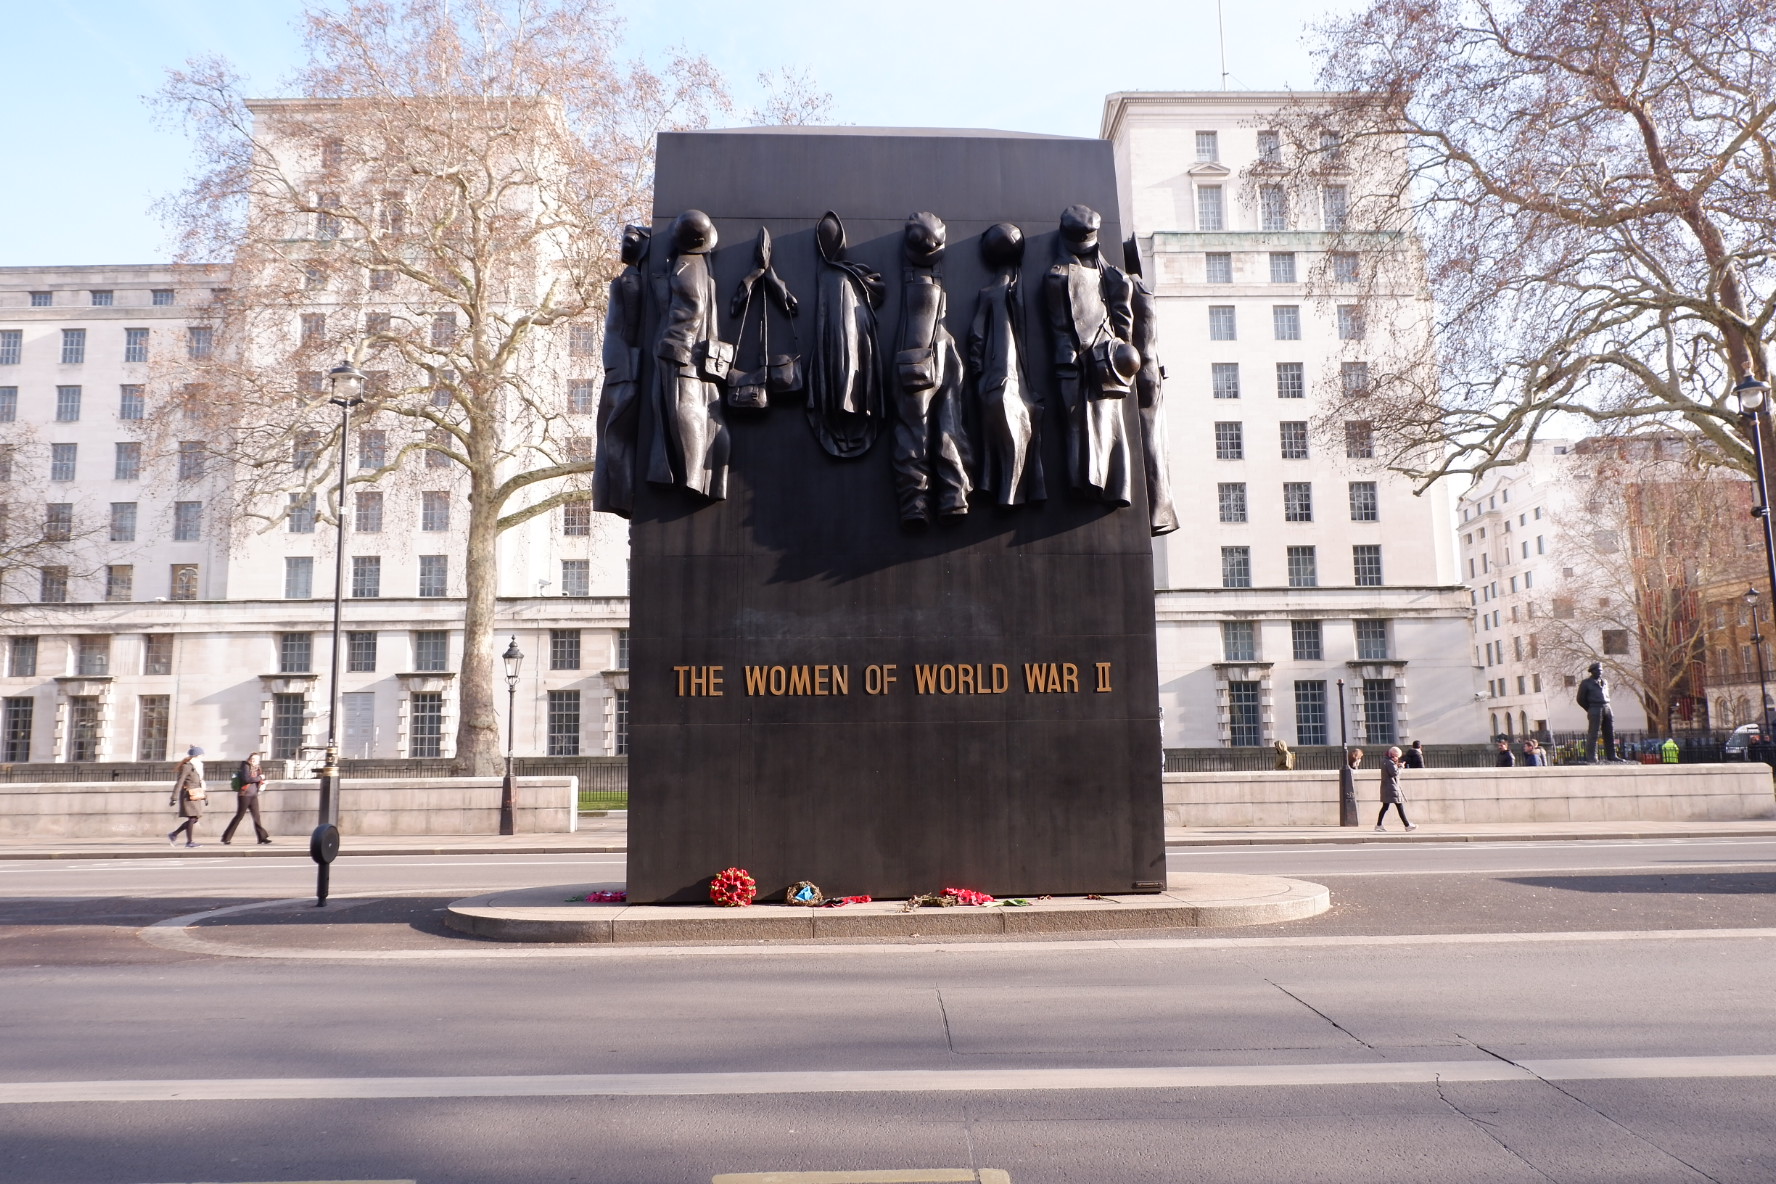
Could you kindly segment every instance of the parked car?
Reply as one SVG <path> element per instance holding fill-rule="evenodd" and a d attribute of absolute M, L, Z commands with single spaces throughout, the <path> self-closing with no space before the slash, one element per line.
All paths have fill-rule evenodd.
<path fill-rule="evenodd" d="M 1761 733 L 1760 726 L 1754 722 L 1737 727 L 1724 744 L 1722 756 L 1724 760 L 1747 760 L 1751 745 L 1769 743 L 1768 738 Z"/>

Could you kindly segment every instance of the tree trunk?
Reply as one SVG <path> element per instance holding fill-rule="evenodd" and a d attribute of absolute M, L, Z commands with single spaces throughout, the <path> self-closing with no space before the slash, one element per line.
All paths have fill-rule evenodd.
<path fill-rule="evenodd" d="M 459 673 L 459 720 L 453 772 L 460 776 L 494 776 L 503 772 L 503 756 L 494 690 L 494 637 L 497 579 L 498 508 L 489 505 L 476 480 L 470 491 L 468 532 L 464 559 L 465 601 L 462 654 Z"/>

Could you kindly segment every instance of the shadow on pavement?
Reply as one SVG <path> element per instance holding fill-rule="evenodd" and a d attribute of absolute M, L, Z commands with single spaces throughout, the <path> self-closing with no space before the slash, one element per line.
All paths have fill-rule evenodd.
<path fill-rule="evenodd" d="M 1504 882 L 1534 887 L 1557 888 L 1570 891 L 1607 894 L 1740 895 L 1776 895 L 1776 873 L 1703 873 L 1662 873 L 1529 876 L 1505 877 Z"/>

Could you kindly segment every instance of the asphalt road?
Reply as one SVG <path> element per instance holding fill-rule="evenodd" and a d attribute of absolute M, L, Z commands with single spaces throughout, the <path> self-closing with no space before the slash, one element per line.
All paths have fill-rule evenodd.
<path fill-rule="evenodd" d="M 1776 1181 L 1776 839 L 1629 842 L 1193 849 L 1173 853 L 1173 868 L 1294 874 L 1332 885 L 1332 912 L 1288 925 L 1155 936 L 1135 947 L 1091 940 L 621 950 L 493 947 L 442 932 L 436 914 L 447 899 L 509 885 L 621 881 L 621 856 L 342 858 L 328 910 L 298 900 L 216 917 L 196 929 L 228 954 L 198 954 L 143 941 L 142 925 L 226 905 L 300 897 L 313 886 L 306 860 L 0 862 L 0 1181 L 97 1184 L 326 1180 L 696 1182 L 746 1172 L 925 1171 L 881 1179 L 942 1180 L 936 1169 L 999 1169 L 1012 1181 Z"/>

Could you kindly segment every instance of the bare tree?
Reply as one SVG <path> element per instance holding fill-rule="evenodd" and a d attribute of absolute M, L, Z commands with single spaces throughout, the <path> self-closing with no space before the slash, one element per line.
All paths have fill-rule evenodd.
<path fill-rule="evenodd" d="M 619 226 L 646 216 L 656 132 L 701 124 L 728 102 L 719 76 L 704 59 L 681 55 L 660 71 L 620 57 L 620 24 L 609 5 L 585 0 L 415 0 L 404 5 L 353 0 L 306 12 L 307 65 L 298 76 L 303 99 L 249 103 L 225 62 L 201 61 L 171 75 L 160 101 L 192 131 L 201 159 L 193 184 L 171 204 L 187 256 L 230 261 L 233 285 L 213 309 L 211 332 L 157 378 L 166 423 L 153 430 L 196 437 L 237 471 L 232 515 L 271 528 L 295 513 L 328 521 L 346 509 L 331 502 L 332 450 L 357 447 L 356 484 L 444 468 L 466 500 L 465 599 L 456 764 L 463 773 L 493 773 L 500 759 L 492 667 L 497 535 L 581 496 L 592 465 L 588 411 L 562 389 L 576 356 L 592 357 Z M 322 374 L 344 356 L 372 375 L 360 424 L 377 435 L 342 441 Z"/>
<path fill-rule="evenodd" d="M 1333 380 L 1334 418 L 1371 420 L 1391 466 L 1425 486 L 1439 477 L 1516 463 L 1551 421 L 1570 433 L 1574 415 L 1614 433 L 1685 425 L 1707 439 L 1718 462 L 1751 472 L 1750 448 L 1727 392 L 1745 374 L 1768 378 L 1768 348 L 1776 299 L 1770 244 L 1776 241 L 1776 6 L 1757 0 L 1373 0 L 1366 9 L 1318 29 L 1324 96 L 1303 98 L 1281 122 L 1277 151 L 1247 179 L 1294 200 L 1298 219 L 1332 233 L 1331 251 L 1313 277 L 1322 299 L 1406 317 L 1395 297 L 1418 263 L 1401 242 L 1417 237 L 1434 308 L 1421 308 L 1422 331 L 1371 335 L 1359 382 Z"/>
<path fill-rule="evenodd" d="M 46 485 L 42 479 L 49 469 L 50 453 L 30 427 L 13 424 L 0 448 L 0 620 L 42 615 L 38 605 L 77 599 L 76 590 L 95 579 L 104 568 L 100 552 L 91 545 L 107 533 L 100 519 L 102 503 L 81 498 L 73 485 Z M 30 490 L 36 491 L 33 501 L 23 500 Z"/>

